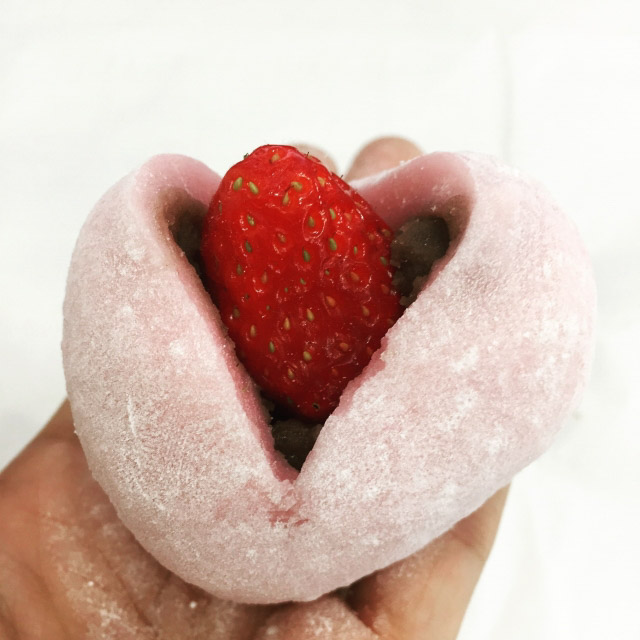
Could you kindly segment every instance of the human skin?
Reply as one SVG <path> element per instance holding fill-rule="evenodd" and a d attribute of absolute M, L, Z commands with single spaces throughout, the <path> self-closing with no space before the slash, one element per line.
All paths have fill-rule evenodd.
<path fill-rule="evenodd" d="M 68 403 L 64 404 L 35 440 L 0 475 L 0 638 L 70 640 L 77 638 L 180 639 L 279 640 L 316 638 L 320 628 L 324 639 L 358 639 L 411 640 L 415 638 L 446 640 L 455 638 L 474 588 L 491 549 L 508 490 L 504 488 L 473 513 L 420 552 L 345 589 L 310 603 L 269 606 L 253 606 L 222 601 L 182 581 L 153 560 L 121 523 L 107 497 L 93 479 L 74 431 Z M 421 153 L 411 142 L 388 138 L 372 142 L 357 155 L 346 179 L 361 177 L 393 166 Z"/>

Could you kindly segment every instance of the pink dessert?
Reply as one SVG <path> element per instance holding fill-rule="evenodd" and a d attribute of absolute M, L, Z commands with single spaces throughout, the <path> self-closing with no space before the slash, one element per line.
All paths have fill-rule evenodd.
<path fill-rule="evenodd" d="M 481 504 L 548 447 L 584 388 L 593 343 L 595 290 L 589 261 L 575 228 L 538 184 L 485 156 L 439 153 L 419 157 L 401 166 L 353 185 L 394 230 L 417 214 L 443 217 L 453 238 L 445 256 L 435 264 L 417 297 L 387 334 L 366 370 L 350 384 L 322 429 L 299 474 L 274 448 L 267 414 L 253 382 L 240 365 L 211 299 L 175 238 L 180 222 L 202 215 L 221 179 L 200 162 L 181 156 L 157 156 L 114 186 L 99 202 L 82 229 L 71 263 L 64 312 L 63 357 L 74 422 L 92 471 L 139 542 L 178 576 L 220 597 L 251 603 L 311 600 L 415 552 Z"/>

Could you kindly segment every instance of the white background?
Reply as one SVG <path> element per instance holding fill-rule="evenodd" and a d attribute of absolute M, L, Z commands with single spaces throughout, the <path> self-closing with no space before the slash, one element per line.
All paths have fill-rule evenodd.
<path fill-rule="evenodd" d="M 495 154 L 543 179 L 578 224 L 593 258 L 599 289 L 599 333 L 593 378 L 583 403 L 551 451 L 515 479 L 497 544 L 463 626 L 462 640 L 638 639 L 640 590 L 640 404 L 636 388 L 640 379 L 640 209 L 638 193 L 640 166 L 640 34 L 634 2 L 507 1 L 370 1 L 326 0 L 322 2 L 235 1 L 220 7 L 214 3 L 114 0 L 103 3 L 4 0 L 0 22 L 0 469 L 34 435 L 65 395 L 59 348 L 65 273 L 78 229 L 94 202 L 117 179 L 158 151 L 192 154 L 220 172 L 260 143 L 306 141 L 330 149 L 343 170 L 361 144 L 383 133 L 412 137 L 426 150 L 478 150 Z"/>

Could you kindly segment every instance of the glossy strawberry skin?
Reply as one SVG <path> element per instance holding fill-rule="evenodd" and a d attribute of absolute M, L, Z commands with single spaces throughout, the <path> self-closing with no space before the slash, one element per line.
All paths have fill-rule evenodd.
<path fill-rule="evenodd" d="M 209 290 L 247 371 L 268 396 L 302 417 L 317 421 L 325 419 L 335 407 L 347 383 L 361 372 L 387 331 L 401 313 L 399 298 L 392 288 L 389 261 L 390 229 L 348 184 L 324 167 L 317 159 L 287 146 L 265 145 L 228 170 L 212 200 L 203 230 L 201 251 Z"/>

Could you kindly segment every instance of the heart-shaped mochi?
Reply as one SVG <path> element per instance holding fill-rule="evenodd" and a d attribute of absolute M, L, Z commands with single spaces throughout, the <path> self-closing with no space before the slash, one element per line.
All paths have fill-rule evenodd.
<path fill-rule="evenodd" d="M 453 239 L 447 255 L 436 265 L 418 297 L 387 334 L 367 368 L 347 388 L 298 475 L 274 450 L 264 408 L 251 380 L 237 360 L 214 305 L 174 237 L 203 214 L 221 178 L 199 162 L 182 156 L 157 156 L 111 188 L 98 203 L 81 231 L 72 259 L 64 308 L 63 363 L 75 424 L 92 472 L 113 502 L 122 520 L 147 550 L 178 576 L 220 597 L 251 603 L 310 600 L 414 553 L 478 506 L 548 447 L 584 386 L 593 343 L 595 291 L 590 263 L 574 227 L 537 183 L 485 156 L 438 153 L 413 159 L 397 168 L 353 184 L 393 229 L 415 215 L 437 215 L 447 220 Z"/>

